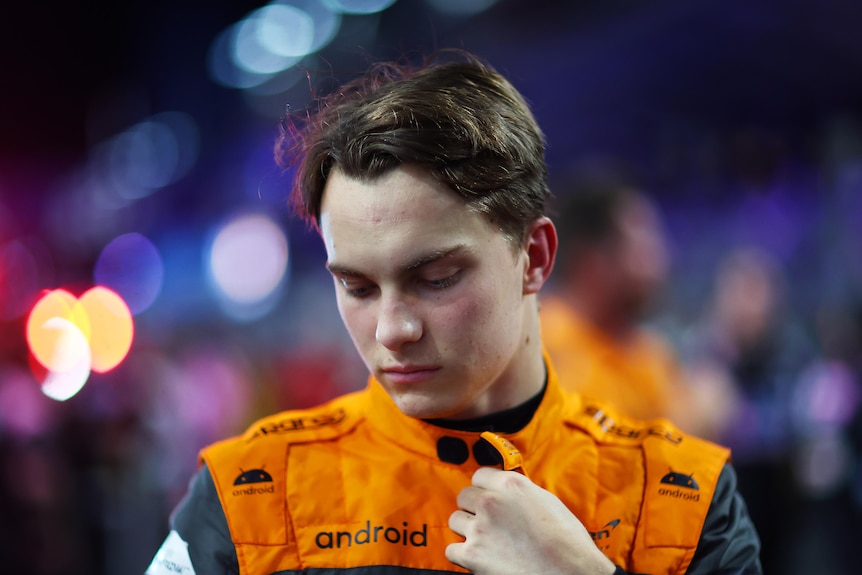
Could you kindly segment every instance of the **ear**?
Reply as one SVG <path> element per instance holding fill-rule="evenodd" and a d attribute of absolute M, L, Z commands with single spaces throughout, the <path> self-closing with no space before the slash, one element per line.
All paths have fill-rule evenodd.
<path fill-rule="evenodd" d="M 552 221 L 546 217 L 541 217 L 532 222 L 525 239 L 526 261 L 525 265 L 523 291 L 524 295 L 537 293 L 549 277 L 553 268 L 558 245 L 558 239 L 555 227 Z"/>

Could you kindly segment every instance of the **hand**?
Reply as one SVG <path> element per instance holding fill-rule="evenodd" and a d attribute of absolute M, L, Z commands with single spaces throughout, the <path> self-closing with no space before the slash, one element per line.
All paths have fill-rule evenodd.
<path fill-rule="evenodd" d="M 456 533 L 465 538 L 464 542 L 450 544 L 446 550 L 446 559 L 478 575 L 522 575 L 528 573 L 540 573 L 544 575 L 612 575 L 616 568 L 595 545 L 585 527 L 555 495 L 533 483 L 530 479 L 520 473 L 484 466 L 474 473 L 471 486 L 464 488 L 457 497 L 458 509 L 449 517 L 449 527 Z"/>

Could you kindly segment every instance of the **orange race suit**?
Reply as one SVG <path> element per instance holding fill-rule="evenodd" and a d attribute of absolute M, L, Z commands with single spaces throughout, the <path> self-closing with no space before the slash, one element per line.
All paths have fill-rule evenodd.
<path fill-rule="evenodd" d="M 471 483 L 472 473 L 481 465 L 501 464 L 502 457 L 480 434 L 482 425 L 465 432 L 442 423 L 417 420 L 402 413 L 372 377 L 364 390 L 341 397 L 317 408 L 284 412 L 255 422 L 244 434 L 203 449 L 200 470 L 172 518 L 173 530 L 148 570 L 148 575 L 179 574 L 314 575 L 429 575 L 465 572 L 445 558 L 444 547 L 460 538 L 446 526 L 460 490 Z M 546 358 L 547 378 L 543 392 L 524 406 L 510 410 L 514 416 L 527 414 L 517 431 L 496 435 L 517 449 L 521 467 L 534 482 L 557 495 L 584 524 L 597 545 L 618 567 L 617 573 L 659 574 L 760 573 L 758 537 L 737 491 L 727 449 L 684 434 L 664 419 L 645 422 L 620 417 L 598 404 L 564 392 Z"/>
<path fill-rule="evenodd" d="M 541 299 L 541 319 L 542 339 L 564 388 L 608 404 L 625 414 L 639 419 L 668 418 L 681 426 L 681 420 L 693 415 L 688 408 L 691 404 L 690 390 L 680 383 L 680 365 L 670 344 L 659 332 L 643 326 L 636 326 L 624 342 L 616 340 L 589 321 L 558 295 L 548 295 Z"/>

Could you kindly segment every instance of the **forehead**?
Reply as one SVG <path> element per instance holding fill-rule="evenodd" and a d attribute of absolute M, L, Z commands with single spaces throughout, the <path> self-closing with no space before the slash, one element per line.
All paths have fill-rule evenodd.
<path fill-rule="evenodd" d="M 373 179 L 358 179 L 349 177 L 338 171 L 331 173 L 324 192 L 321 210 L 321 230 L 330 263 L 349 259 L 351 264 L 357 259 L 386 256 L 394 262 L 400 258 L 407 260 L 430 250 L 446 249 L 454 244 L 475 248 L 484 243 L 502 240 L 502 234 L 491 225 L 484 216 L 469 209 L 464 200 L 426 172 L 414 166 L 402 166 Z"/>
<path fill-rule="evenodd" d="M 358 178 L 347 175 L 336 168 L 330 174 L 325 187 L 321 203 L 321 216 L 328 213 L 330 217 L 365 216 L 396 220 L 418 210 L 440 208 L 467 211 L 465 202 L 453 192 L 423 169 L 413 165 L 402 165 L 373 178 Z M 417 206 L 417 202 L 422 202 L 422 207 Z"/>

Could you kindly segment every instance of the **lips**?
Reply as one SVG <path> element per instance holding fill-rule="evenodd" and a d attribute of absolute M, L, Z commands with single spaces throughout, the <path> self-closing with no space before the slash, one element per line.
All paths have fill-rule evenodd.
<path fill-rule="evenodd" d="M 395 366 L 383 368 L 382 372 L 386 379 L 396 384 L 403 384 L 420 383 L 433 377 L 440 368 L 436 366 L 410 365 L 412 366 Z"/>

